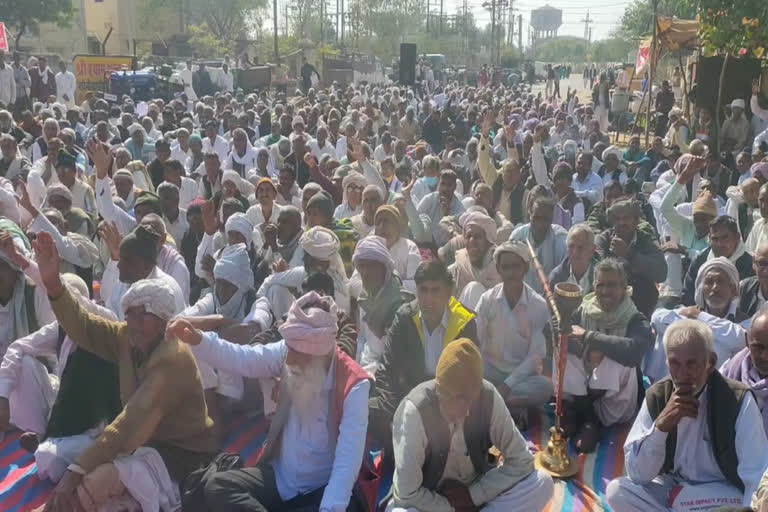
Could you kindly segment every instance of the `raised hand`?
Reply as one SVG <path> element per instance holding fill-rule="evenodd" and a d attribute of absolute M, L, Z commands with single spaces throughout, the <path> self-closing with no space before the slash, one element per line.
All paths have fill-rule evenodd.
<path fill-rule="evenodd" d="M 412 175 L 411 179 L 408 184 L 402 187 L 400 192 L 406 200 L 410 202 L 411 200 L 411 193 L 412 189 L 414 186 L 416 181 L 416 177 Z"/>
<path fill-rule="evenodd" d="M 216 232 L 219 226 L 219 222 L 216 213 L 215 205 L 213 200 L 208 200 L 201 206 L 202 217 L 205 233 L 212 235 Z"/>
<path fill-rule="evenodd" d="M 173 320 L 167 325 L 166 332 L 166 338 L 176 338 L 186 344 L 195 346 L 201 344 L 203 332 L 197 329 L 187 320 L 183 318 L 178 318 Z"/>
<path fill-rule="evenodd" d="M 692 156 L 685 167 L 682 171 L 678 177 L 678 182 L 681 184 L 686 184 L 692 180 L 696 174 L 700 173 L 702 169 L 703 169 L 707 162 L 706 158 L 698 156 Z"/>
<path fill-rule="evenodd" d="M 122 241 L 122 237 L 114 221 L 103 221 L 98 229 L 100 235 L 107 245 L 110 252 L 111 259 L 115 261 L 119 260 L 120 254 L 120 245 Z"/>
<path fill-rule="evenodd" d="M 29 262 L 25 255 L 19 253 L 15 244 L 13 235 L 9 232 L 0 230 L 0 250 L 4 252 L 11 261 L 14 264 L 23 269 L 27 269 Z"/>
<path fill-rule="evenodd" d="M 318 166 L 318 162 L 314 155 L 310 152 L 306 152 L 304 156 L 303 160 L 310 168 L 314 168 Z"/>
<path fill-rule="evenodd" d="M 86 146 L 86 151 L 90 159 L 94 162 L 94 166 L 96 170 L 97 179 L 102 179 L 107 176 L 112 163 L 112 157 L 107 146 L 94 138 L 94 139 L 89 140 Z"/>
<path fill-rule="evenodd" d="M 481 126 L 481 133 L 484 137 L 488 137 L 491 129 L 495 121 L 495 117 L 489 108 L 484 114 Z"/>
<path fill-rule="evenodd" d="M 38 266 L 41 278 L 49 296 L 54 299 L 59 297 L 63 294 L 64 290 L 60 274 L 60 261 L 58 251 L 53 238 L 50 233 L 43 231 L 38 233 L 36 239 L 33 244 L 35 251 L 35 260 Z"/>
<path fill-rule="evenodd" d="M 20 204 L 28 211 L 33 218 L 37 217 L 39 213 L 38 209 L 32 204 L 31 199 L 28 192 L 26 184 L 22 181 L 20 181 L 16 188 L 21 194 L 20 200 Z"/>

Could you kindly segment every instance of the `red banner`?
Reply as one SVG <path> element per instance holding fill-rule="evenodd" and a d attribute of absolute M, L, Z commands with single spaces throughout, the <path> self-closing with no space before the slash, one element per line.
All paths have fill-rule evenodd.
<path fill-rule="evenodd" d="M 0 49 L 8 53 L 9 49 L 7 38 L 6 31 L 4 23 L 0 22 Z"/>
<path fill-rule="evenodd" d="M 650 51 L 650 45 L 642 44 L 638 50 L 635 69 L 635 74 L 641 74 L 649 63 Z"/>

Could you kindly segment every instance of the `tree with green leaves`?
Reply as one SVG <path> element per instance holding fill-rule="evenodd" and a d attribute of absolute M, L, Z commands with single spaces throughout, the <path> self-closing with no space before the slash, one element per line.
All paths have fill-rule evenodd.
<path fill-rule="evenodd" d="M 612 36 L 630 41 L 642 39 L 652 34 L 653 30 L 653 0 L 641 0 L 629 4 L 625 9 L 621 22 L 620 28 L 616 30 Z M 681 19 L 694 19 L 696 15 L 696 8 L 691 6 L 680 0 L 658 0 L 658 14 L 671 17 L 677 17 Z"/>
<path fill-rule="evenodd" d="M 38 33 L 40 23 L 55 23 L 62 26 L 67 26 L 71 21 L 73 14 L 72 0 L 0 0 L 0 18 L 13 33 L 15 47 L 18 48 L 21 37 L 27 32 Z"/>
<path fill-rule="evenodd" d="M 683 0 L 682 3 L 688 7 L 698 9 L 698 17 L 700 22 L 699 37 L 707 53 L 718 53 L 724 55 L 718 90 L 717 111 L 719 113 L 722 102 L 722 92 L 729 60 L 733 56 L 755 53 L 762 55 L 768 45 L 768 3 L 764 0 Z M 719 151 L 720 138 L 715 136 Z"/>

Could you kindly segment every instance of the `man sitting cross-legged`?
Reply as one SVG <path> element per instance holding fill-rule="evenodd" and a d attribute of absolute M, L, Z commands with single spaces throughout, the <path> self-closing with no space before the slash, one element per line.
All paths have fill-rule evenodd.
<path fill-rule="evenodd" d="M 368 416 L 366 404 L 370 387 L 368 376 L 356 362 L 336 347 L 337 327 L 337 307 L 332 299 L 310 292 L 292 304 L 286 322 L 279 327 L 285 341 L 266 345 L 236 345 L 221 339 L 214 332 L 202 333 L 184 319 L 176 319 L 168 329 L 187 344 L 196 345 L 196 356 L 212 366 L 231 373 L 252 378 L 281 378 L 278 407 L 256 466 L 217 473 L 205 482 L 205 499 L 207 507 L 213 512 L 225 511 L 230 512 L 286 511 L 302 508 L 324 511 L 356 510 L 354 505 L 349 505 L 354 485 L 362 463 Z"/>
<path fill-rule="evenodd" d="M 724 378 L 715 367 L 716 358 L 712 331 L 703 321 L 684 319 L 668 327 L 664 342 L 671 377 L 650 386 L 624 447 L 625 465 L 628 476 L 611 481 L 606 490 L 606 499 L 613 510 L 624 512 L 650 512 L 675 510 L 676 504 L 716 499 L 749 506 L 763 474 L 768 466 L 768 442 L 754 397 L 743 384 Z"/>
<path fill-rule="evenodd" d="M 648 321 L 633 303 L 623 263 L 613 258 L 600 260 L 595 269 L 594 292 L 585 296 L 581 306 L 574 316 L 574 323 L 568 346 L 568 356 L 564 374 L 565 431 L 569 434 L 578 432 L 575 442 L 578 451 L 588 453 L 593 452 L 600 439 L 600 428 L 628 421 L 633 417 L 638 407 L 638 394 L 642 392 L 640 368 L 645 353 L 652 346 L 653 336 Z"/>
<path fill-rule="evenodd" d="M 486 379 L 495 385 L 519 425 L 527 425 L 527 408 L 543 406 L 553 394 L 553 386 L 550 378 L 542 375 L 541 369 L 546 355 L 545 329 L 549 329 L 550 315 L 546 301 L 524 282 L 531 259 L 528 247 L 524 242 L 508 241 L 497 247 L 494 253 L 494 261 L 502 282 L 484 293 L 480 298 L 477 308 L 478 332 L 484 358 Z"/>
<path fill-rule="evenodd" d="M 95 440 L 86 439 L 80 453 L 59 482 L 46 507 L 49 512 L 67 512 L 80 509 L 94 509 L 127 492 L 136 499 L 144 510 L 156 509 L 158 503 L 167 503 L 170 509 L 180 506 L 180 498 L 177 484 L 189 473 L 210 461 L 213 444 L 212 422 L 208 416 L 201 382 L 193 356 L 187 347 L 165 334 L 167 323 L 176 310 L 173 290 L 160 279 L 143 279 L 133 283 L 122 297 L 121 306 L 126 322 L 113 322 L 88 312 L 63 284 L 59 272 L 59 259 L 53 239 L 47 232 L 39 233 L 36 245 L 36 260 L 55 315 L 60 326 L 77 346 L 117 365 L 123 410 Z"/>
<path fill-rule="evenodd" d="M 408 394 L 400 404 L 394 418 L 393 427 L 395 455 L 395 470 L 393 482 L 393 498 L 389 510 L 400 512 L 439 510 L 474 511 L 480 509 L 487 512 L 519 510 L 542 511 L 553 495 L 553 481 L 545 471 L 535 471 L 532 455 L 528 452 L 525 441 L 512 420 L 502 397 L 490 382 L 483 380 L 483 364 L 480 351 L 470 339 L 462 338 L 447 344 L 437 364 L 436 378 L 420 384 Z M 489 447 L 497 446 L 504 462 L 497 466 L 489 463 Z"/>

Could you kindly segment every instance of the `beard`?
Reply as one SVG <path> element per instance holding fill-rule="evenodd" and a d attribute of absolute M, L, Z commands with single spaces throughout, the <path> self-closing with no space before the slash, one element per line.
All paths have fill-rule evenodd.
<path fill-rule="evenodd" d="M 303 368 L 297 366 L 285 365 L 282 378 L 285 380 L 285 388 L 291 401 L 293 407 L 302 419 L 306 417 L 312 409 L 312 405 L 319 396 L 323 390 L 328 371 L 325 364 L 325 358 L 314 358 Z"/>

